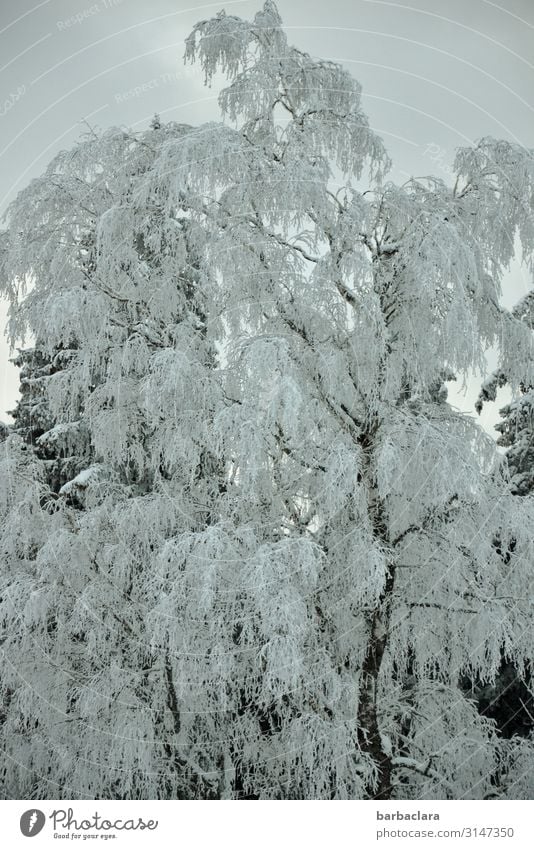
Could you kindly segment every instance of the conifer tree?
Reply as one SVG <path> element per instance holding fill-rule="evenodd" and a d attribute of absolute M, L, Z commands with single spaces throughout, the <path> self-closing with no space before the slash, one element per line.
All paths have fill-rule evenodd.
<path fill-rule="evenodd" d="M 478 706 L 482 714 L 495 719 L 499 733 L 506 737 L 522 736 L 528 737 L 534 732 L 534 708 L 532 667 L 529 663 L 526 668 L 518 670 L 511 659 L 503 655 L 500 669 L 494 682 L 466 681 L 466 688 L 476 697 Z M 514 391 L 514 399 L 500 410 L 501 420 L 494 426 L 499 433 L 497 444 L 505 449 L 511 492 L 518 496 L 530 495 L 534 488 L 534 415 L 533 404 L 534 398 L 532 388 L 521 381 L 519 385 L 511 386 Z M 496 401 L 497 390 L 510 382 L 506 374 L 497 370 L 483 385 L 476 406 L 479 413 L 487 400 Z M 534 304 L 534 295 L 530 291 L 513 309 L 514 315 L 533 329 L 532 308 Z M 515 543 L 512 538 L 508 547 L 502 546 L 501 540 L 495 539 L 496 549 L 508 566 L 514 553 Z"/>
<path fill-rule="evenodd" d="M 518 387 L 514 387 L 516 397 L 500 411 L 502 421 L 497 423 L 496 428 L 499 433 L 498 444 L 505 448 L 511 479 L 512 491 L 519 495 L 531 494 L 534 489 L 534 390 L 532 385 L 521 381 Z M 529 292 L 517 305 L 514 310 L 515 315 L 532 330 L 534 326 L 534 292 Z M 503 385 L 504 375 L 497 375 L 493 382 L 497 385 Z M 484 389 L 478 405 L 481 405 L 484 399 Z"/>

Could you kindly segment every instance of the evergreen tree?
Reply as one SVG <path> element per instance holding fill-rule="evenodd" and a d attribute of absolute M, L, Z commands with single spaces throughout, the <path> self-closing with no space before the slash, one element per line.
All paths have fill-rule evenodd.
<path fill-rule="evenodd" d="M 466 689 L 476 698 L 479 710 L 485 716 L 493 718 L 496 722 L 499 733 L 510 738 L 517 736 L 528 737 L 534 732 L 534 708 L 532 666 L 528 663 L 525 669 L 517 669 L 513 661 L 503 654 L 500 670 L 494 682 L 466 681 Z M 500 435 L 496 443 L 505 449 L 511 492 L 519 496 L 530 495 L 534 487 L 534 397 L 532 388 L 521 381 L 518 386 L 511 385 L 516 397 L 500 410 L 501 420 L 495 426 Z M 495 401 L 498 389 L 510 383 L 506 374 L 497 370 L 483 386 L 477 402 L 477 409 L 479 413 L 487 400 Z M 513 314 L 532 330 L 534 325 L 532 310 L 534 303 L 534 296 L 531 291 L 514 307 Z M 495 539 L 495 547 L 507 566 L 514 554 L 515 542 L 512 538 L 505 548 L 500 539 Z"/>
<path fill-rule="evenodd" d="M 47 356 L 68 348 L 70 362 L 46 380 L 46 397 L 54 424 L 43 444 L 67 427 L 92 456 L 49 504 L 45 465 L 15 434 L 5 442 L 2 546 L 6 567 L 1 614 L 8 671 L 2 683 L 5 707 L 1 736 L 9 761 L 4 784 L 20 796 L 47 797 L 53 787 L 72 798 L 531 798 L 531 739 L 505 740 L 464 693 L 463 678 L 494 681 L 504 653 L 521 670 L 532 655 L 533 499 L 514 496 L 493 443 L 472 420 L 445 404 L 444 380 L 483 364 L 486 347 L 499 341 L 502 373 L 532 383 L 531 329 L 499 305 L 500 284 L 518 233 L 527 260 L 534 247 L 532 215 L 533 153 L 490 138 L 457 153 L 455 189 L 436 179 L 384 183 L 389 158 L 361 110 L 360 88 L 342 68 L 289 47 L 275 6 L 269 0 L 251 23 L 222 13 L 197 25 L 187 42 L 187 58 L 201 62 L 208 84 L 218 69 L 230 77 L 219 104 L 231 122 L 192 129 L 154 122 L 140 137 L 113 129 L 60 156 L 14 203 L 2 242 L 2 280 L 12 300 L 12 336 L 28 327 Z M 511 551 L 507 562 L 494 547 L 496 537 Z M 367 167 L 370 189 L 354 188 Z"/>
<path fill-rule="evenodd" d="M 497 424 L 496 428 L 499 433 L 498 444 L 505 448 L 511 479 L 512 491 L 519 495 L 531 494 L 534 489 L 534 390 L 532 385 L 521 381 L 518 387 L 513 387 L 516 391 L 516 398 L 499 411 L 503 420 Z M 534 326 L 534 293 L 530 292 L 514 309 L 514 314 L 532 330 Z M 504 385 L 504 375 L 493 377 L 497 385 Z M 483 402 L 484 394 L 482 393 L 479 405 Z"/>

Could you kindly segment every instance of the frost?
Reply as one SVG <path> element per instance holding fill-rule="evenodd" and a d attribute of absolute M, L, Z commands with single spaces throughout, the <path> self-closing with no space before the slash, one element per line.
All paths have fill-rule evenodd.
<path fill-rule="evenodd" d="M 500 736 L 466 691 L 465 681 L 497 682 L 504 657 L 527 687 L 533 654 L 532 327 L 529 298 L 512 311 L 504 310 L 499 298 L 516 236 L 527 263 L 532 261 L 533 152 L 488 138 L 458 153 L 455 189 L 434 178 L 385 183 L 390 159 L 362 111 L 360 86 L 337 63 L 316 59 L 289 45 L 274 3 L 268 1 L 251 22 L 223 13 L 198 24 L 187 41 L 186 58 L 199 63 L 209 84 L 221 70 L 228 79 L 218 102 L 230 122 L 194 127 L 154 120 L 148 131 L 91 133 L 55 159 L 13 202 L 0 241 L 0 286 L 10 301 L 10 338 L 31 334 L 35 348 L 20 351 L 21 393 L 13 427 L 1 430 L 1 637 L 5 658 L 0 742 L 9 763 L 4 794 L 16 797 L 239 799 L 450 798 L 530 797 L 532 742 Z M 515 391 L 499 428 L 506 461 L 474 421 L 448 406 L 444 382 L 482 368 L 489 345 L 498 348 L 497 371 L 483 386 L 481 404 L 507 381 Z M 370 188 L 358 192 L 349 181 L 367 174 Z"/>

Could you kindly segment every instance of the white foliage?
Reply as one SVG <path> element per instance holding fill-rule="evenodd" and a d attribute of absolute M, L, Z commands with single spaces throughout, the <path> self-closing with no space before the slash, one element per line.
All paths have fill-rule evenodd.
<path fill-rule="evenodd" d="M 361 110 L 361 88 L 342 67 L 289 47 L 276 7 L 269 0 L 251 23 L 223 13 L 197 25 L 187 42 L 186 58 L 199 61 L 209 84 L 220 70 L 229 78 L 219 103 L 233 125 L 157 125 L 138 135 L 117 129 L 92 134 L 53 162 L 14 202 L 0 244 L 0 282 L 11 303 L 11 338 L 30 332 L 50 367 L 40 382 L 51 421 L 32 447 L 15 435 L 1 443 L 2 641 L 8 662 L 1 686 L 5 717 L 0 732 L 17 797 L 144 798 L 484 798 L 487 794 L 528 796 L 531 742 L 501 740 L 460 688 L 462 675 L 493 681 L 504 655 L 526 676 L 534 650 L 532 621 L 533 503 L 512 494 L 501 460 L 476 424 L 446 405 L 443 381 L 482 367 L 488 345 L 498 344 L 501 370 L 528 384 L 532 369 L 532 328 L 519 314 L 499 306 L 501 284 L 518 233 L 526 261 L 532 260 L 532 153 L 488 138 L 457 157 L 458 182 L 453 190 L 434 179 L 382 184 L 390 160 Z M 349 183 L 368 169 L 371 190 L 359 193 Z M 347 185 L 333 191 L 334 168 L 345 173 Z"/>

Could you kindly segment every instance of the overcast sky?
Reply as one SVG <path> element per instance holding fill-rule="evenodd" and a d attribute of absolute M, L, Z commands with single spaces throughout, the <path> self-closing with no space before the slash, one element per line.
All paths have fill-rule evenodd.
<path fill-rule="evenodd" d="M 343 63 L 363 85 L 364 106 L 373 128 L 383 137 L 395 164 L 390 178 L 402 182 L 408 177 L 433 173 L 447 180 L 455 149 L 490 134 L 534 148 L 534 0 L 409 0 L 405 4 L 388 0 L 279 0 L 278 5 L 291 42 L 307 52 Z M 260 8 L 260 0 L 236 0 L 205 3 L 183 0 L 43 0 L 3 0 L 0 11 L 0 212 L 33 177 L 40 174 L 59 149 L 70 147 L 84 130 L 83 121 L 103 128 L 117 124 L 139 129 L 146 127 L 155 111 L 164 119 L 193 124 L 217 118 L 216 90 L 205 89 L 198 69 L 183 66 L 183 40 L 197 21 L 222 9 L 249 18 Z M 9 351 L 3 339 L 0 345 L 0 420 L 13 404 L 17 393 L 17 371 L 8 363 Z M 509 305 L 524 294 L 532 281 L 517 263 L 510 274 L 504 298 Z M 453 403 L 470 411 L 478 386 L 472 380 L 466 396 L 452 395 Z M 496 409 L 485 411 L 484 425 L 489 428 L 497 416 Z M 0 307 L 0 323 L 5 324 L 5 307 Z"/>

